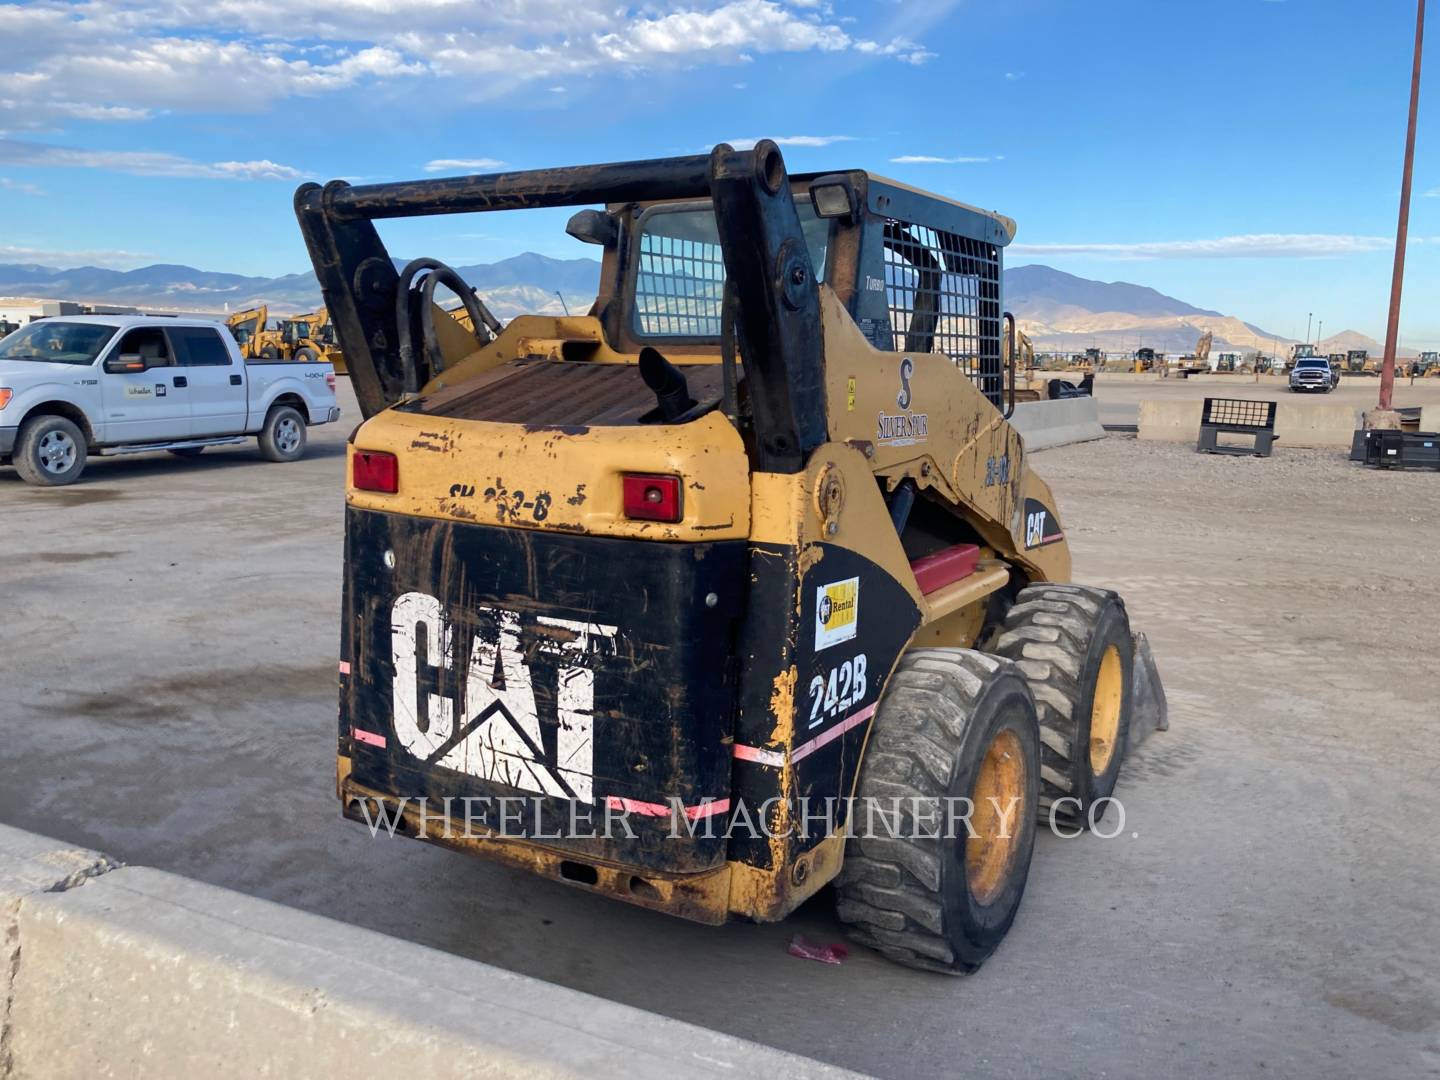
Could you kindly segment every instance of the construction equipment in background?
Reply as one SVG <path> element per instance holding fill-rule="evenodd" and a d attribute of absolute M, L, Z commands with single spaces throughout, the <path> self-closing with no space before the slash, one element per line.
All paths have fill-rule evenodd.
<path fill-rule="evenodd" d="M 0 319 L 0 338 L 13 333 L 20 328 L 20 324 L 15 322 L 4 319 Z"/>
<path fill-rule="evenodd" d="M 1013 358 L 1013 362 L 1018 372 L 1030 373 L 1035 367 L 1035 353 L 1032 341 L 1025 332 L 1016 329 L 1016 343 L 1017 355 Z M 1009 341 L 1007 337 L 1006 341 L 1007 359 L 1008 360 Z"/>
<path fill-rule="evenodd" d="M 1313 344 L 1305 343 L 1298 343 L 1292 346 L 1289 358 L 1285 368 L 1287 372 L 1294 368 L 1298 360 L 1316 358 L 1320 355 Z"/>
<path fill-rule="evenodd" d="M 1155 370 L 1157 362 L 1157 352 L 1153 348 L 1143 347 L 1136 350 L 1133 355 L 1134 365 L 1132 370 L 1136 373 L 1149 372 Z"/>
<path fill-rule="evenodd" d="M 1357 350 L 1349 350 L 1346 356 L 1346 370 L 1350 373 L 1355 374 L 1378 375 L 1380 368 L 1383 364 L 1383 358 L 1378 357 L 1373 359 L 1369 357 L 1368 350 L 1361 349 Z"/>
<path fill-rule="evenodd" d="M 1257 354 L 1254 363 L 1254 370 L 1259 373 L 1263 374 L 1271 372 L 1275 365 L 1275 360 L 1267 354 Z"/>
<path fill-rule="evenodd" d="M 349 442 L 337 789 L 345 816 L 363 821 L 383 809 L 403 832 L 625 901 L 703 922 L 780 919 L 834 880 L 840 916 L 857 939 L 902 963 L 949 973 L 975 971 L 1009 930 L 1026 882 L 1037 817 L 1098 815 L 1132 741 L 1163 722 L 1163 693 L 1148 650 L 1115 592 L 1070 584 L 1065 525 L 1010 423 L 1015 373 L 1002 357 L 1002 264 L 1013 221 L 855 169 L 790 177 L 773 141 L 742 151 L 720 144 L 707 156 L 352 187 L 341 181 L 300 187 L 295 209 L 366 419 Z M 397 271 L 373 219 L 593 204 L 572 216 L 567 233 L 602 249 L 600 294 L 585 316 L 518 316 L 493 336 L 476 297 L 449 266 L 420 259 Z M 906 807 L 958 797 L 984 809 L 962 828 L 917 829 Z M 459 294 L 475 329 L 467 331 L 433 301 L 437 285 Z M 897 838 L 874 816 L 902 806 Z M 518 819 L 499 799 L 531 798 Z"/>
<path fill-rule="evenodd" d="M 1213 342 L 1213 332 L 1205 332 L 1198 339 L 1194 353 L 1181 356 L 1172 369 L 1183 378 L 1193 374 L 1209 373 L 1210 369 L 1209 358 Z"/>
<path fill-rule="evenodd" d="M 242 356 L 247 360 L 261 359 L 261 350 L 268 342 L 268 305 L 262 305 L 257 307 L 243 310 L 232 314 L 226 319 L 226 324 L 238 344 Z"/>
<path fill-rule="evenodd" d="M 294 315 L 280 322 L 278 348 L 281 358 L 305 362 L 321 360 L 332 363 L 337 374 L 345 374 L 343 351 L 339 347 L 334 328 L 326 309 L 323 307 L 313 312 Z"/>
<path fill-rule="evenodd" d="M 1421 377 L 1440 377 L 1440 352 L 1432 351 L 1421 351 L 1418 356 L 1413 366 L 1413 375 Z"/>
<path fill-rule="evenodd" d="M 1232 374 L 1241 371 L 1240 355 L 1232 352 L 1227 352 L 1219 355 L 1214 370 L 1217 373 Z"/>

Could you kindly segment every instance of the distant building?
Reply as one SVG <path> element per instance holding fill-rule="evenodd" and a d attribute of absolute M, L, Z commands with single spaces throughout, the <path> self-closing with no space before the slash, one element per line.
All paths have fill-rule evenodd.
<path fill-rule="evenodd" d="M 72 301 L 22 297 L 0 297 L 0 321 L 24 324 L 39 318 L 89 314 L 113 315 L 140 314 L 206 319 L 222 322 L 227 318 L 226 313 L 148 309 L 122 305 L 95 304 Z"/>

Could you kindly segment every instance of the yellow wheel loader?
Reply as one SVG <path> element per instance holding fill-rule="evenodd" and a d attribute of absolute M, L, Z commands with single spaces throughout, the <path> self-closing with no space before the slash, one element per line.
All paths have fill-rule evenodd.
<path fill-rule="evenodd" d="M 346 374 L 343 354 L 338 345 L 334 327 L 325 308 L 313 312 L 294 315 L 282 320 L 279 330 L 279 356 L 284 359 L 305 362 L 324 361 L 332 364 L 337 374 Z"/>
<path fill-rule="evenodd" d="M 1001 942 L 1019 907 L 1040 822 L 1100 820 L 1129 746 L 1164 721 L 1164 695 L 1149 652 L 1116 593 L 1069 583 L 1070 557 L 1059 507 L 1008 420 L 1014 375 L 1003 360 L 1002 259 L 1014 222 L 859 170 L 790 176 L 773 141 L 745 151 L 721 145 L 703 156 L 373 185 L 301 186 L 296 212 L 365 417 L 349 444 L 337 787 L 344 814 L 640 906 L 704 922 L 781 919 L 831 881 L 852 936 L 901 963 L 951 973 L 975 971 Z M 373 224 L 386 218 L 579 206 L 566 231 L 602 250 L 598 300 L 585 316 L 519 316 L 501 328 L 452 268 L 421 258 L 398 270 Z M 437 287 L 461 297 L 468 329 L 436 303 Z"/>

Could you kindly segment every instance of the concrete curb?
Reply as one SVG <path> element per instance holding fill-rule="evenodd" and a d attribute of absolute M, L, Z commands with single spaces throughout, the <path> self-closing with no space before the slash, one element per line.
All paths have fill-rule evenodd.
<path fill-rule="evenodd" d="M 1099 420 L 1098 405 L 1095 398 L 1087 397 L 1017 403 L 1010 422 L 1020 434 L 1027 450 L 1036 450 L 1104 438 L 1105 431 Z"/>
<path fill-rule="evenodd" d="M 328 919 L 147 868 L 121 867 L 105 857 L 0 826 L 0 1022 L 0 1075 L 22 1077 L 97 1075 L 353 1077 L 385 1074 L 439 1077 L 615 1077 L 640 1078 L 767 1076 L 840 1078 L 854 1073 Z"/>
<path fill-rule="evenodd" d="M 1276 413 L 1276 444 L 1283 447 L 1316 448 L 1350 448 L 1359 422 L 1358 409 L 1344 405 L 1304 405 L 1281 401 Z M 1139 404 L 1138 438 L 1142 440 L 1194 443 L 1198 438 L 1204 402 L 1197 400 L 1161 401 L 1147 400 Z"/>

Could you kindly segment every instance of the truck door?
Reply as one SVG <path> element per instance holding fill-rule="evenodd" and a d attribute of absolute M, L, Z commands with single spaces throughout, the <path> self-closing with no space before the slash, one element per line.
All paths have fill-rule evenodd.
<path fill-rule="evenodd" d="M 106 441 L 136 443 L 161 442 L 187 438 L 190 431 L 190 409 L 186 377 L 177 369 L 164 329 L 157 327 L 137 327 L 126 332 L 108 354 L 107 359 L 136 355 L 146 359 L 148 366 L 144 371 L 119 373 L 106 371 L 101 364 L 101 381 Z"/>
<path fill-rule="evenodd" d="M 176 326 L 167 330 L 177 361 L 177 370 L 186 379 L 190 410 L 190 436 L 198 438 L 241 433 L 245 430 L 247 394 L 242 366 L 226 346 L 218 328 Z"/>

